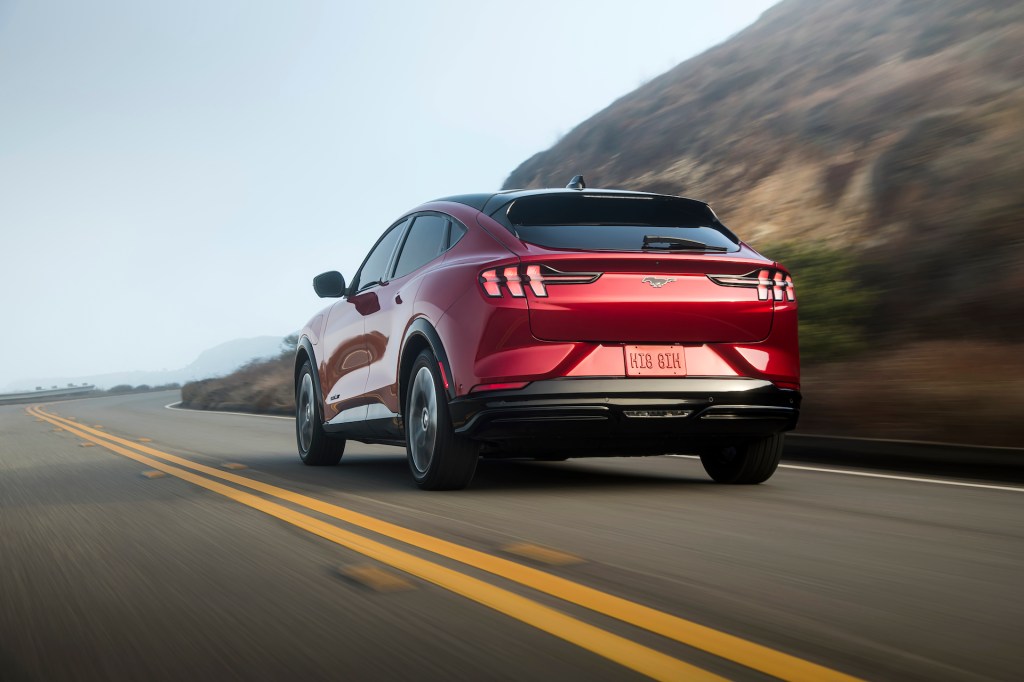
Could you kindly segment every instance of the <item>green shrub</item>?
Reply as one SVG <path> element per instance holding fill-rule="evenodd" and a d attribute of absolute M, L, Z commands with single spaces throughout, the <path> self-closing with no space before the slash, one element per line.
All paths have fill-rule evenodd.
<path fill-rule="evenodd" d="M 799 306 L 799 324 L 801 359 L 810 364 L 830 361 L 854 355 L 866 346 L 865 329 L 876 295 L 858 276 L 858 261 L 848 252 L 830 248 L 824 244 L 800 243 L 780 243 L 760 250 L 763 254 L 782 263 L 792 273 Z"/>

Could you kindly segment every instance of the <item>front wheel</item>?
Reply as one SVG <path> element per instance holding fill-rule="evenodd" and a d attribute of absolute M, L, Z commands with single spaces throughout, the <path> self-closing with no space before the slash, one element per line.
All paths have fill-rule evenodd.
<path fill-rule="evenodd" d="M 700 454 L 701 463 L 713 480 L 720 483 L 737 484 L 759 484 L 770 478 L 777 468 L 781 458 L 784 442 L 784 433 L 780 433 L 726 447 L 717 447 Z"/>
<path fill-rule="evenodd" d="M 296 437 L 299 456 L 304 464 L 312 466 L 325 466 L 336 465 L 340 460 L 344 452 L 346 440 L 334 438 L 324 432 L 318 398 L 317 398 L 312 377 L 312 368 L 309 362 L 305 362 L 300 372 L 296 388 Z"/>
<path fill-rule="evenodd" d="M 423 350 L 416 359 L 409 375 L 404 418 L 409 466 L 416 484 L 424 490 L 452 490 L 466 487 L 474 475 L 480 451 L 479 444 L 454 433 L 437 360 L 429 350 Z"/>

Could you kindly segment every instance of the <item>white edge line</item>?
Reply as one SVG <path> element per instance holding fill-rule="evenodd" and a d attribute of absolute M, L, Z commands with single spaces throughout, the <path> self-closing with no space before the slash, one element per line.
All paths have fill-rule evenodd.
<path fill-rule="evenodd" d="M 1015 492 L 1024 492 L 1024 488 L 946 480 L 857 471 L 787 464 L 780 464 L 778 468 L 783 468 L 815 472 L 895 480 L 974 488 Z M 692 459 L 699 459 L 698 456 L 670 454 L 669 457 Z"/>
<path fill-rule="evenodd" d="M 182 403 L 180 401 L 164 405 L 165 409 L 201 414 L 224 415 L 231 415 L 262 418 L 270 418 L 290 420 L 294 421 L 294 417 L 289 416 L 271 415 L 248 413 L 214 410 L 196 410 L 178 407 Z"/>
<path fill-rule="evenodd" d="M 918 440 L 871 438 L 843 436 L 809 433 L 789 433 L 786 437 L 799 439 L 808 438 L 817 438 L 831 440 L 878 443 L 903 445 L 932 446 L 986 450 L 1010 451 L 1024 452 L 1024 448 L 1008 446 L 977 445 L 973 444 Z"/>

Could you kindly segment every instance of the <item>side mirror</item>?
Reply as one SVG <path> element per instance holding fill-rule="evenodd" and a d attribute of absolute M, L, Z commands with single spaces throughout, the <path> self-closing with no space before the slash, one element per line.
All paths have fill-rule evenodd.
<path fill-rule="evenodd" d="M 338 271 L 329 271 L 316 276 L 313 280 L 313 287 L 318 296 L 322 298 L 338 298 L 343 296 L 346 291 L 346 283 L 344 278 Z"/>

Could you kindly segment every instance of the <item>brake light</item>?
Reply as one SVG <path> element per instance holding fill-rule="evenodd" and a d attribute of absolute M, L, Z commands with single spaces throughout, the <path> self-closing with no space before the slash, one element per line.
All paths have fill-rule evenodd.
<path fill-rule="evenodd" d="M 487 297 L 498 298 L 503 297 L 503 286 L 512 297 L 525 297 L 527 287 L 535 297 L 548 297 L 547 286 L 565 284 L 588 284 L 597 280 L 604 273 L 564 273 L 546 265 L 520 265 L 484 270 L 479 277 L 479 281 Z"/>
<path fill-rule="evenodd" d="M 762 269 L 741 276 L 731 275 L 706 275 L 710 280 L 721 286 L 756 288 L 759 300 L 790 301 L 796 301 L 795 291 L 792 276 L 783 270 L 771 269 Z"/>

